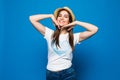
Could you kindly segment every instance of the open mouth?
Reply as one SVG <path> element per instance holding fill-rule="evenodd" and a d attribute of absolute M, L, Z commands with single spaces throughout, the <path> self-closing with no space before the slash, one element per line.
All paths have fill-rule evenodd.
<path fill-rule="evenodd" d="M 64 24 L 66 22 L 64 21 L 59 21 L 60 24 Z"/>

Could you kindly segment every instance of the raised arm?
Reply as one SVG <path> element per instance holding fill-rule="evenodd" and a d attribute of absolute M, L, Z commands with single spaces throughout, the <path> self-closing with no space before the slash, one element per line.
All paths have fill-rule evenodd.
<path fill-rule="evenodd" d="M 45 26 L 40 23 L 39 20 L 41 20 L 47 18 L 51 18 L 56 25 L 57 25 L 57 22 L 54 16 L 52 15 L 54 14 L 39 14 L 30 16 L 29 15 L 29 19 L 30 21 L 37 30 L 43 35 L 45 34 Z"/>
<path fill-rule="evenodd" d="M 87 31 L 81 32 L 79 39 L 79 41 L 82 41 L 92 36 L 98 31 L 98 27 L 92 24 L 84 22 L 76 21 L 76 24 L 81 26 L 87 29 L 85 30 Z"/>
<path fill-rule="evenodd" d="M 82 41 L 92 36 L 98 31 L 98 27 L 92 24 L 84 22 L 79 21 L 75 21 L 71 23 L 63 27 L 63 28 L 68 27 L 69 27 L 68 31 L 69 30 L 73 29 L 71 28 L 75 26 L 73 25 L 79 25 L 85 28 L 87 30 L 83 32 L 82 31 L 79 37 L 79 41 Z"/>

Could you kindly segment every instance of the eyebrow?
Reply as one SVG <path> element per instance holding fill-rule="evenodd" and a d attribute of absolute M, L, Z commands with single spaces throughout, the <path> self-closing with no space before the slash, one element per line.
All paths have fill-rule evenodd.
<path fill-rule="evenodd" d="M 64 14 L 64 15 L 69 17 L 69 14 Z M 60 12 L 58 15 L 62 15 Z"/>

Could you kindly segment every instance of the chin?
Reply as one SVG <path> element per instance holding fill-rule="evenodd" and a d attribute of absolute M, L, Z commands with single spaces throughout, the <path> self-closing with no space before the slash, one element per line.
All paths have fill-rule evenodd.
<path fill-rule="evenodd" d="M 64 26 L 68 24 L 60 24 L 60 26 Z"/>

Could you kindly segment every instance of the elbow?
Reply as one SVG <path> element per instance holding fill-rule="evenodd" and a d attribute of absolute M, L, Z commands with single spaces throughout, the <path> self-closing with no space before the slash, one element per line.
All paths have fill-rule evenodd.
<path fill-rule="evenodd" d="M 29 19 L 31 22 L 33 18 L 31 17 L 33 16 L 29 16 Z"/>
<path fill-rule="evenodd" d="M 98 27 L 96 27 L 96 31 L 98 31 Z"/>
<path fill-rule="evenodd" d="M 38 18 L 37 20 L 35 16 L 29 16 L 29 20 L 32 22 L 38 22 Z"/>
<path fill-rule="evenodd" d="M 98 27 L 96 26 L 93 31 L 94 31 L 95 34 L 98 30 Z"/>
<path fill-rule="evenodd" d="M 92 33 L 94 34 L 98 31 L 98 27 L 96 26 L 94 26 L 91 30 Z"/>
<path fill-rule="evenodd" d="M 37 22 L 36 21 L 33 16 L 29 16 L 29 19 L 31 23 Z"/>

